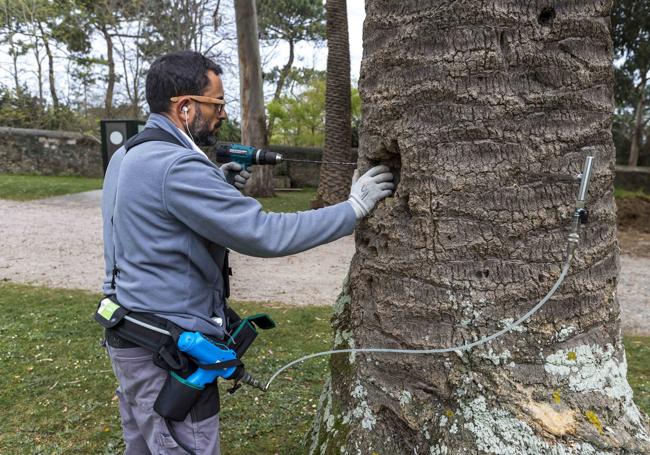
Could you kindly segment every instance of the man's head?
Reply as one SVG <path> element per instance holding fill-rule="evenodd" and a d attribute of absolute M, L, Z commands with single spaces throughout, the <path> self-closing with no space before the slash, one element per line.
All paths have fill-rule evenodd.
<path fill-rule="evenodd" d="M 218 129 L 227 117 L 224 104 L 216 104 L 224 99 L 224 90 L 220 76 L 222 72 L 221 67 L 208 58 L 197 52 L 189 51 L 181 51 L 164 55 L 155 60 L 148 72 L 146 80 L 146 98 L 152 113 L 164 114 L 182 130 L 190 134 L 197 145 L 207 146 L 215 144 Z"/>

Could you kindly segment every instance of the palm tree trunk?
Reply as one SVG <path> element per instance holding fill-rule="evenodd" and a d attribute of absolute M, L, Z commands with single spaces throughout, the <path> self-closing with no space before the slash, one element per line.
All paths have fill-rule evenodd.
<path fill-rule="evenodd" d="M 323 155 L 323 161 L 337 162 L 345 162 L 350 161 L 352 132 L 351 131 L 351 105 L 350 60 L 347 19 L 346 0 L 328 0 L 326 5 L 328 56 L 327 63 L 325 145 Z M 320 178 L 316 200 L 311 205 L 315 207 L 334 204 L 346 199 L 348 195 L 352 173 L 352 167 L 345 165 L 323 164 L 320 170 Z"/>
<path fill-rule="evenodd" d="M 234 4 L 235 8 L 240 75 L 240 90 L 242 143 L 262 148 L 268 146 L 265 115 L 257 23 L 255 0 L 235 0 Z M 246 191 L 248 195 L 256 197 L 267 197 L 273 195 L 273 166 L 254 166 L 252 176 L 247 184 Z"/>
<path fill-rule="evenodd" d="M 378 162 L 392 167 L 398 180 L 395 196 L 384 202 L 356 230 L 357 251 L 334 314 L 335 347 L 451 348 L 496 332 L 525 313 L 547 293 L 559 275 L 566 246 L 566 235 L 577 192 L 576 176 L 586 155 L 593 154 L 597 160 L 589 193 L 590 224 L 585 225 L 577 255 L 564 282 L 549 303 L 518 330 L 473 350 L 444 355 L 344 354 L 330 359 L 331 379 L 326 385 L 310 442 L 312 454 L 596 454 L 650 453 L 648 421 L 635 405 L 628 382 L 616 291 L 618 260 L 613 192 L 614 150 L 611 134 L 612 92 L 612 45 L 608 28 L 610 2 L 510 2 L 469 0 L 462 2 L 367 0 L 360 91 L 363 102 L 360 163 L 363 170 Z"/>

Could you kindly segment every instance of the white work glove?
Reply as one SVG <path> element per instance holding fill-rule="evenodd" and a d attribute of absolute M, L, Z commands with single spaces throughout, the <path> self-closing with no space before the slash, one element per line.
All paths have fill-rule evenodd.
<path fill-rule="evenodd" d="M 247 180 L 251 177 L 250 168 L 243 169 L 241 165 L 235 162 L 229 162 L 222 165 L 220 168 L 223 172 L 228 182 L 240 190 L 243 190 Z"/>
<path fill-rule="evenodd" d="M 359 171 L 355 170 L 352 182 L 352 185 L 348 201 L 352 206 L 358 220 L 368 215 L 379 201 L 391 195 L 394 187 L 393 181 L 393 176 L 388 167 L 384 165 L 379 165 L 372 168 L 359 178 Z"/>

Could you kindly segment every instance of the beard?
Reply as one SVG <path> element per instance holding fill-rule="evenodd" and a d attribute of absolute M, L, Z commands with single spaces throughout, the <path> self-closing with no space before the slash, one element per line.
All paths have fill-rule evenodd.
<path fill-rule="evenodd" d="M 203 117 L 200 109 L 196 109 L 196 114 L 192 122 L 189 126 L 189 132 L 193 138 L 196 145 L 208 147 L 215 145 L 217 141 L 218 129 L 222 123 L 220 119 L 214 128 L 210 128 L 209 124 Z"/>

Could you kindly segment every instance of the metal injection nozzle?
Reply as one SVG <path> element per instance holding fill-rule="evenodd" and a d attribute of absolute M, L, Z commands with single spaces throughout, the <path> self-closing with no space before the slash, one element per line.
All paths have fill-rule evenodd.
<path fill-rule="evenodd" d="M 567 256 L 572 257 L 579 242 L 580 225 L 587 223 L 588 217 L 588 212 L 585 208 L 585 204 L 587 196 L 589 183 L 591 175 L 594 160 L 594 156 L 587 156 L 585 160 L 582 173 L 580 176 L 581 180 L 576 203 L 571 230 L 568 236 Z"/>
<path fill-rule="evenodd" d="M 581 181 L 579 189 L 577 198 L 578 202 L 584 203 L 586 200 L 590 178 L 591 178 L 593 161 L 594 161 L 594 156 L 587 156 L 584 163 L 582 174 L 580 175 Z"/>
<path fill-rule="evenodd" d="M 251 386 L 259 389 L 266 393 L 267 390 L 266 385 L 264 384 L 260 381 L 251 376 L 247 371 L 241 378 L 240 381 L 247 384 Z"/>

